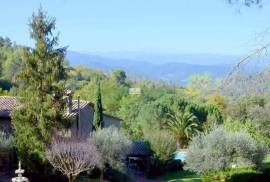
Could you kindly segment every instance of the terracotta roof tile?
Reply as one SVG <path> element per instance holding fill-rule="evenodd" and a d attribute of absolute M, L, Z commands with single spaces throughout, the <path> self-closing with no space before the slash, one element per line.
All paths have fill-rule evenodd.
<path fill-rule="evenodd" d="M 17 101 L 15 97 L 9 96 L 0 96 L 0 117 L 10 117 L 10 115 L 11 111 L 20 105 L 18 101 Z"/>
<path fill-rule="evenodd" d="M 72 103 L 72 108 L 70 113 L 66 112 L 66 113 L 65 115 L 69 117 L 73 117 L 78 115 L 78 102 L 77 100 L 73 100 Z M 80 109 L 83 110 L 88 106 L 86 105 L 91 105 L 91 104 L 90 102 L 81 100 L 80 103 Z"/>
<path fill-rule="evenodd" d="M 20 104 L 16 98 L 11 96 L 0 96 L 0 117 L 10 117 L 10 112 L 11 114 L 12 110 L 19 106 L 20 106 Z M 67 112 L 64 114 L 68 117 L 74 117 L 78 115 L 78 100 L 73 100 L 72 103 L 72 109 L 70 113 L 68 112 Z M 94 104 L 90 102 L 84 100 L 80 100 L 80 107 L 81 111 L 87 108 L 88 104 L 90 107 L 94 107 Z M 119 118 L 103 113 L 108 117 L 110 117 L 121 120 Z"/>
<path fill-rule="evenodd" d="M 11 114 L 12 110 L 21 105 L 15 97 L 7 96 L 0 96 L 0 117 L 10 117 L 10 112 Z M 72 109 L 70 113 L 66 112 L 66 116 L 69 117 L 73 117 L 78 115 L 78 102 L 77 100 L 73 100 L 72 103 Z M 93 106 L 92 105 L 90 102 L 81 100 L 80 103 L 80 109 L 82 110 L 86 108 L 88 104 L 89 105 Z"/>

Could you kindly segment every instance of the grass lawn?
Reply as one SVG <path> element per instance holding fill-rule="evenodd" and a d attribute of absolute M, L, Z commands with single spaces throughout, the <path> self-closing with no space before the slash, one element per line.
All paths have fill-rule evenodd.
<path fill-rule="evenodd" d="M 270 169 L 270 153 L 264 161 L 263 164 L 263 168 L 266 169 Z"/>
<path fill-rule="evenodd" d="M 160 178 L 161 181 L 164 182 L 199 182 L 201 181 L 200 176 L 199 176 L 194 173 L 187 171 L 180 171 L 178 172 L 172 172 L 168 173 L 161 177 Z M 83 178 L 84 177 L 80 177 L 75 181 L 78 182 L 99 182 L 99 180 Z M 264 162 L 264 169 L 270 169 L 270 155 L 268 155 Z"/>
<path fill-rule="evenodd" d="M 164 181 L 165 182 L 200 182 L 201 180 L 200 181 L 200 176 L 199 176 L 194 173 L 187 171 L 181 171 L 177 172 L 172 172 L 168 173 L 160 178 L 160 180 Z"/>

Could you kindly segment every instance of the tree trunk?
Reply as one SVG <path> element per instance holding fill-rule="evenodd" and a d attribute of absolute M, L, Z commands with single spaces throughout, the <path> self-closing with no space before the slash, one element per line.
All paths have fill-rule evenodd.
<path fill-rule="evenodd" d="M 181 149 L 183 146 L 183 140 L 180 138 L 176 138 L 176 143 L 177 149 Z"/>
<path fill-rule="evenodd" d="M 72 174 L 71 174 L 68 176 L 69 182 L 73 182 L 74 180 L 74 178 Z"/>

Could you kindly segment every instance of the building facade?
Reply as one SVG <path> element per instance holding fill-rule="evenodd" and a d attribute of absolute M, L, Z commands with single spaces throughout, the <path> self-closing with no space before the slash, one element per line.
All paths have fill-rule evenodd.
<path fill-rule="evenodd" d="M 94 113 L 94 105 L 87 101 L 82 101 L 78 98 L 77 100 L 73 100 L 69 97 L 69 102 L 67 110 L 65 116 L 72 120 L 71 128 L 59 130 L 57 134 L 66 137 L 75 137 L 83 140 L 88 138 L 92 130 L 92 125 Z M 15 97 L 5 96 L 0 96 L 0 130 L 8 134 L 12 134 L 13 132 L 12 125 L 11 112 L 17 108 L 21 105 Z M 0 147 L 0 172 L 8 172 L 14 162 L 14 150 L 3 150 L 2 151 Z M 112 126 L 120 128 L 120 119 L 109 115 L 104 113 L 104 127 L 108 127 Z"/>
<path fill-rule="evenodd" d="M 67 131 L 65 131 L 67 135 L 72 136 L 76 136 L 80 138 L 87 138 L 91 132 L 92 130 L 92 125 L 94 113 L 94 105 L 91 103 L 87 101 L 81 100 L 79 98 L 76 100 L 70 100 L 71 102 L 68 106 L 65 116 L 72 120 L 72 124 L 71 128 Z M 0 96 L 0 131 L 4 131 L 6 133 L 12 133 L 12 127 L 11 112 L 15 109 L 20 106 L 20 104 L 15 97 L 5 96 Z M 103 118 L 104 122 L 104 128 L 112 126 L 119 128 L 120 128 L 120 119 L 116 117 L 106 114 L 105 113 Z"/>

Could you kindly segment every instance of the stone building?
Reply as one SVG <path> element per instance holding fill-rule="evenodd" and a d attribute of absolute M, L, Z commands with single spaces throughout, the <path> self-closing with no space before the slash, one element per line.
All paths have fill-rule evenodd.
<path fill-rule="evenodd" d="M 73 121 L 72 126 L 69 131 L 66 131 L 66 134 L 72 136 L 77 136 L 80 138 L 87 138 L 92 130 L 92 125 L 94 113 L 94 104 L 87 101 L 81 100 L 79 98 L 76 100 L 72 100 L 70 97 L 67 110 L 65 114 L 68 117 Z M 7 133 L 11 133 L 12 131 L 11 118 L 11 114 L 12 110 L 13 110 L 20 106 L 20 104 L 15 97 L 5 96 L 0 96 L 0 131 L 3 131 Z M 119 128 L 120 128 L 120 119 L 118 118 L 104 113 L 104 118 L 103 116 L 104 123 L 104 127 L 108 127 L 113 126 Z"/>
<path fill-rule="evenodd" d="M 17 101 L 15 97 L 5 96 L 0 96 L 0 131 L 4 131 L 6 133 L 11 133 L 12 129 L 11 128 L 11 120 L 10 115 L 13 109 L 14 109 L 20 105 L 18 101 Z"/>
<path fill-rule="evenodd" d="M 81 99 L 74 100 L 70 97 L 66 100 L 68 100 L 68 107 L 66 113 L 65 112 L 66 117 L 70 118 L 72 122 L 70 129 L 65 129 L 58 131 L 58 135 L 59 134 L 66 137 L 71 137 L 75 136 L 81 139 L 87 139 L 92 131 L 92 125 L 94 113 L 94 105 L 87 101 L 79 100 Z M 8 134 L 12 134 L 12 127 L 11 112 L 15 109 L 21 105 L 15 97 L 5 96 L 0 96 L 0 131 L 3 131 Z M 0 173 L 9 171 L 13 163 L 14 151 L 8 151 L 0 149 Z M 104 127 L 108 127 L 112 126 L 120 128 L 120 119 L 116 117 L 111 116 L 107 114 L 104 114 Z"/>

